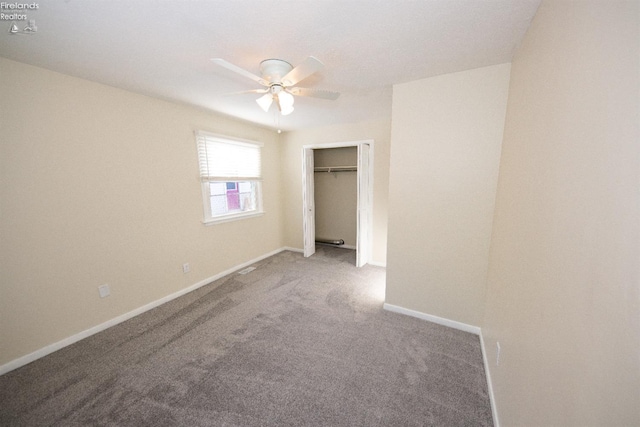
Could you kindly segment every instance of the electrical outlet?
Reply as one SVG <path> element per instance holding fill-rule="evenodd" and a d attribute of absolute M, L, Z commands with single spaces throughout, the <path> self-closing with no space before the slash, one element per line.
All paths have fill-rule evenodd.
<path fill-rule="evenodd" d="M 501 347 L 499 342 L 496 342 L 496 366 L 499 366 L 500 361 L 500 357 Z"/>
<path fill-rule="evenodd" d="M 103 298 L 104 298 L 110 295 L 110 288 L 108 284 L 105 284 L 98 287 L 100 297 Z"/>
<path fill-rule="evenodd" d="M 190 272 L 190 264 L 188 263 L 186 263 L 182 265 L 182 269 L 185 274 Z"/>

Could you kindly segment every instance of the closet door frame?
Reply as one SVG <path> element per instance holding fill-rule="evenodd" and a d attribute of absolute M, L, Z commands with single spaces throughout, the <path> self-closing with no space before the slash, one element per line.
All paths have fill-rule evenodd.
<path fill-rule="evenodd" d="M 315 213 L 314 190 L 314 149 L 321 149 L 351 147 L 358 147 L 357 193 L 357 226 L 356 263 L 359 268 L 370 261 L 372 237 L 373 187 L 373 166 L 374 140 L 368 140 L 356 141 L 304 145 L 302 150 L 303 216 L 304 256 L 309 257 L 315 253 Z"/>

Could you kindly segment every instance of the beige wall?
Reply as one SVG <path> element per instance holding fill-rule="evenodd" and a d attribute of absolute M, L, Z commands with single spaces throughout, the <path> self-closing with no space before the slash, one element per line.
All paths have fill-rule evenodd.
<path fill-rule="evenodd" d="M 509 80 L 510 64 L 502 64 L 413 82 L 394 86 L 389 197 L 389 229 L 386 303 L 479 327 L 483 316 L 487 266 L 496 187 Z"/>
<path fill-rule="evenodd" d="M 0 174 L 0 263 L 2 282 L 0 286 L 0 365 L 94 326 L 194 284 L 206 278 L 283 246 L 280 183 L 280 153 L 277 133 L 207 112 L 142 96 L 14 62 L 0 59 Z M 194 136 L 195 128 L 263 142 L 264 202 L 265 213 L 262 217 L 204 227 Z M 107 283 L 111 288 L 111 296 L 100 300 L 97 286 Z M 183 275 L 181 264 L 190 262 L 192 271 Z"/>
<path fill-rule="evenodd" d="M 640 25 L 638 1 L 550 1 L 542 4 L 513 63 L 490 261 L 486 312 L 483 328 L 491 374 L 501 425 L 623 426 L 640 424 L 640 174 L 639 87 Z M 496 341 L 501 345 L 500 364 L 496 366 Z"/>
<path fill-rule="evenodd" d="M 315 219 L 315 226 L 316 238 L 335 239 L 343 239 L 346 246 L 356 247 L 357 240 L 357 171 L 345 171 L 343 172 L 315 172 L 314 177 Z M 316 167 L 343 166 L 357 166 L 357 147 L 343 147 L 341 148 L 334 148 L 314 150 L 314 162 Z"/>
<path fill-rule="evenodd" d="M 302 200 L 302 149 L 304 145 L 356 141 L 372 139 L 374 143 L 373 221 L 373 237 L 371 258 L 373 263 L 380 264 L 386 264 L 388 191 L 389 162 L 390 120 L 378 120 L 354 124 L 337 125 L 283 133 L 282 148 L 283 217 L 285 222 L 284 233 L 286 246 L 303 249 Z"/>

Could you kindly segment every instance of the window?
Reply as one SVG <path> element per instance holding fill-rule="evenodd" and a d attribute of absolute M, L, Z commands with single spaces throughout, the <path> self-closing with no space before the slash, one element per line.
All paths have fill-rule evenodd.
<path fill-rule="evenodd" d="M 204 223 L 210 223 L 223 222 L 262 214 L 261 183 L 261 143 L 237 140 L 199 131 L 196 135 L 201 183 L 202 187 L 204 210 Z"/>

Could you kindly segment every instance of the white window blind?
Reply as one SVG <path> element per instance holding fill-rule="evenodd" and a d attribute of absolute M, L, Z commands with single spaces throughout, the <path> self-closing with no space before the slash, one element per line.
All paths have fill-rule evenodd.
<path fill-rule="evenodd" d="M 232 180 L 236 181 L 249 180 L 261 180 L 261 143 L 246 142 L 233 140 L 203 132 L 197 132 L 196 137 L 197 141 L 200 175 L 202 181 L 217 181 Z"/>

